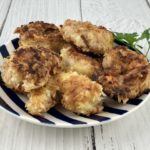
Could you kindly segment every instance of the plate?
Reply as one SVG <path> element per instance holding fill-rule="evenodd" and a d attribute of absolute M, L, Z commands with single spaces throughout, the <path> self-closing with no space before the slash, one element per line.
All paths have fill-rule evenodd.
<path fill-rule="evenodd" d="M 26 97 L 17 93 L 16 93 L 9 89 L 1 83 L 0 86 L 0 108 L 1 108 L 6 111 L 20 119 L 33 123 L 40 125 L 55 127 L 70 128 L 84 127 L 100 125 L 106 123 L 108 123 L 121 118 L 124 116 L 126 116 L 140 107 L 150 98 L 150 91 L 144 93 L 141 97 L 131 100 L 126 104 L 125 105 L 117 103 L 117 102 L 112 99 L 105 97 L 104 102 L 104 111 L 98 114 L 89 116 L 89 117 L 77 115 L 71 112 L 66 110 L 60 106 L 58 106 L 55 108 L 50 109 L 49 111 L 41 116 L 33 116 L 27 113 L 27 112 L 25 108 L 25 102 L 27 99 Z M 18 38 L 15 38 L 8 43 L 0 47 L 0 64 L 1 66 L 5 57 L 6 57 L 15 50 L 18 46 Z"/>

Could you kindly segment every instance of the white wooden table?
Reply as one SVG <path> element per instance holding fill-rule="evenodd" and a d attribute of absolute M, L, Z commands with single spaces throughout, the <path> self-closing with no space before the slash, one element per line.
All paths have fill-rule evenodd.
<path fill-rule="evenodd" d="M 130 115 L 120 120 L 101 126 L 77 129 L 61 129 L 46 127 L 39 126 L 28 123 L 15 118 L 4 112 L 0 109 L 0 150 L 150 150 L 150 100 L 146 104 L 137 111 Z M 0 44 L 4 43 L 13 37 L 13 32 L 16 27 L 22 24 L 28 23 L 29 21 L 40 20 L 61 24 L 65 19 L 70 18 L 81 20 L 88 20 L 93 22 L 97 24 L 106 23 L 110 23 L 114 22 L 117 18 L 127 18 L 139 20 L 141 23 L 145 22 L 146 26 L 150 28 L 150 6 L 148 0 L 0 0 Z"/>

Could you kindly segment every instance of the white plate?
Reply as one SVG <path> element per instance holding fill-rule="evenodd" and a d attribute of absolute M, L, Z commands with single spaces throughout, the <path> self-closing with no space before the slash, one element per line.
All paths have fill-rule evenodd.
<path fill-rule="evenodd" d="M 36 117 L 29 114 L 27 112 L 25 109 L 24 104 L 27 98 L 23 96 L 18 94 L 7 88 L 2 84 L 0 84 L 0 107 L 4 110 L 5 110 L 11 114 L 23 120 L 41 125 L 56 127 L 70 128 L 83 127 L 94 126 L 110 122 L 119 119 L 128 114 L 134 111 L 141 106 L 147 101 L 150 96 L 150 93 L 148 92 L 144 94 L 140 97 L 136 99 L 132 100 L 131 100 L 125 105 L 119 104 L 113 100 L 106 97 L 104 104 L 104 111 L 101 113 L 96 115 L 92 115 L 89 117 L 75 115 L 75 114 L 70 112 L 66 110 L 60 106 L 53 108 L 42 116 L 40 117 Z M 7 44 L 0 47 L 0 52 L 1 56 L 0 63 L 4 62 L 3 61 L 3 58 L 8 56 L 8 55 L 18 47 L 18 39 L 14 39 Z"/>
<path fill-rule="evenodd" d="M 131 100 L 125 105 L 119 104 L 113 100 L 106 97 L 104 105 L 104 111 L 101 113 L 96 115 L 92 115 L 89 117 L 75 115 L 75 114 L 70 112 L 66 110 L 60 106 L 53 108 L 47 113 L 40 117 L 36 117 L 29 114 L 27 112 L 25 109 L 24 104 L 27 98 L 23 96 L 18 94 L 7 88 L 2 84 L 0 84 L 0 108 L 19 118 L 20 119 L 33 123 L 41 125 L 54 127 L 71 128 L 83 127 L 94 126 L 106 123 L 122 118 L 122 117 L 127 115 L 134 111 L 143 105 L 150 97 L 150 91 L 146 93 L 145 93 L 140 97 L 136 99 L 132 100 Z M 144 26 L 142 26 L 135 21 L 126 20 L 122 21 L 119 18 L 119 20 L 115 22 L 115 24 L 110 25 L 112 26 L 106 25 L 106 26 L 110 28 L 114 31 L 125 32 L 134 32 L 133 28 L 134 28 L 136 32 L 144 30 Z M 12 40 L 8 43 L 0 47 L 0 66 L 3 62 L 3 58 L 7 57 L 8 55 L 18 47 L 18 38 Z M 125 28 L 125 24 L 128 24 L 128 28 Z"/>

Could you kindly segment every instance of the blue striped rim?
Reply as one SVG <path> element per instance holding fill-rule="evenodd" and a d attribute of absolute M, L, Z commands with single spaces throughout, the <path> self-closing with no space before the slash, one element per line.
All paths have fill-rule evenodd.
<path fill-rule="evenodd" d="M 137 98 L 133 99 L 131 99 L 126 103 L 129 104 L 134 105 L 138 105 L 144 100 Z M 118 100 L 114 98 L 111 100 L 118 102 Z M 107 99 L 106 98 L 106 100 L 107 100 Z M 108 98 L 108 100 L 109 100 L 109 99 Z"/>
<path fill-rule="evenodd" d="M 145 94 L 149 94 L 150 93 L 150 89 L 148 89 L 148 90 L 143 93 Z"/>
<path fill-rule="evenodd" d="M 84 122 L 70 118 L 71 117 L 66 116 L 55 109 L 53 108 L 52 108 L 46 113 L 50 113 L 49 114 L 54 116 L 55 117 L 64 121 L 75 125 L 82 124 L 86 124 L 88 123 Z"/>
<path fill-rule="evenodd" d="M 48 113 L 56 117 L 57 118 L 70 123 L 75 125 L 78 124 L 86 124 L 86 122 L 79 121 L 68 117 L 62 114 L 56 110 L 54 109 L 50 109 L 52 110 L 48 111 Z M 3 89 L 7 94 L 16 104 L 17 102 L 17 105 L 23 109 L 23 110 L 27 112 L 24 106 L 24 104 L 18 96 L 12 91 L 4 86 L 2 87 Z M 3 53 L 6 54 L 1 56 L 5 57 L 9 56 L 9 55 L 8 51 L 6 47 L 6 45 L 3 49 Z M 47 122 L 47 119 L 45 119 L 41 117 L 37 116 L 32 116 L 35 118 L 41 121 L 42 122 Z M 17 48 L 18 45 L 17 44 L 19 39 L 15 39 L 11 41 L 13 42 L 12 43 L 15 48 Z M 16 102 L 15 99 L 20 99 Z"/>
<path fill-rule="evenodd" d="M 86 122 L 84 122 L 77 120 L 73 119 L 62 114 L 53 108 L 51 109 L 47 112 L 57 118 L 66 122 L 68 122 L 75 125 L 80 124 L 86 124 Z M 24 103 L 14 92 L 3 85 L 1 85 L 2 88 L 5 92 L 16 105 L 20 107 L 20 108 L 26 112 L 28 111 L 25 109 L 25 105 Z M 38 116 L 31 116 L 33 117 L 41 121 L 41 122 L 54 124 L 55 123 L 45 118 Z"/>
<path fill-rule="evenodd" d="M 86 116 L 80 115 L 80 116 L 94 120 L 101 122 L 104 121 L 110 120 L 112 118 L 102 116 L 94 115 Z"/>
<path fill-rule="evenodd" d="M 20 114 L 11 108 L 0 96 L 0 105 L 9 111 L 19 116 Z M 9 56 L 9 54 L 5 45 L 2 45 L 0 48 L 0 52 L 4 58 L 8 56 Z"/>
<path fill-rule="evenodd" d="M 138 99 L 132 99 L 130 100 L 126 103 L 134 105 L 138 105 L 144 100 Z"/>
<path fill-rule="evenodd" d="M 75 125 L 82 124 L 86 124 L 88 123 L 79 120 L 73 119 L 67 116 L 66 116 L 58 111 L 54 108 L 50 109 L 47 113 L 59 119 L 72 124 Z M 25 104 L 14 92 L 3 85 L 0 85 L 9 98 L 20 108 L 24 111 L 27 112 L 27 110 L 25 108 Z M 104 106 L 104 110 L 103 111 L 112 113 L 120 115 L 124 114 L 128 112 L 127 110 L 117 109 L 119 108 L 113 108 L 108 106 Z M 111 118 L 103 116 L 93 115 L 89 116 L 85 116 L 81 115 L 83 117 L 87 118 L 101 122 L 108 120 L 112 119 Z M 20 114 L 14 110 L 0 97 L 0 105 L 5 108 L 9 111 L 19 116 Z M 29 115 L 38 120 L 41 122 L 51 124 L 56 124 L 48 119 L 47 119 L 42 116 L 33 116 L 29 114 Z M 4 58 L 10 55 L 9 54 L 9 53 L 6 46 L 4 45 L 3 44 L 0 48 L 0 52 Z M 143 101 L 140 99 L 132 99 L 134 100 L 130 100 L 126 103 L 133 105 L 138 105 Z M 19 38 L 17 38 L 11 41 L 15 49 L 17 49 L 19 45 L 18 44 Z M 144 94 L 148 94 L 150 92 L 150 88 L 149 90 L 144 93 Z"/>
<path fill-rule="evenodd" d="M 121 115 L 128 112 L 129 111 L 121 109 L 115 108 L 113 108 L 108 106 L 104 106 L 104 107 L 103 111 L 116 114 Z"/>
<path fill-rule="evenodd" d="M 5 45 L 2 45 L 0 48 L 0 52 L 5 59 L 7 56 L 9 56 L 8 50 L 7 49 Z"/>
<path fill-rule="evenodd" d="M 19 44 L 19 38 L 18 38 L 11 40 L 11 41 L 15 49 L 17 49 L 19 46 L 18 42 Z"/>
<path fill-rule="evenodd" d="M 12 109 L 0 96 L 0 106 L 4 107 L 6 109 L 12 113 L 16 115 L 20 116 L 19 113 Z"/>
<path fill-rule="evenodd" d="M 27 112 L 26 108 L 25 110 L 25 105 L 23 101 L 11 90 L 3 85 L 0 85 L 1 87 L 10 99 L 20 108 L 24 111 Z M 41 122 L 47 123 L 50 124 L 55 124 L 55 123 L 43 117 L 37 116 L 33 116 L 29 114 L 29 115 L 38 120 Z"/>

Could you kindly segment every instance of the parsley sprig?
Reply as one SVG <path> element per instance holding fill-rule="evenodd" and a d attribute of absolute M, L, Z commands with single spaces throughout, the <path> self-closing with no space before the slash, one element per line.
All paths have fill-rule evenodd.
<path fill-rule="evenodd" d="M 142 45 L 138 44 L 139 42 L 140 41 L 145 39 L 148 45 L 148 49 L 146 50 L 146 54 L 145 54 L 147 58 L 147 56 L 150 50 L 150 28 L 149 28 L 145 30 L 139 35 L 137 32 L 131 33 L 125 33 L 113 32 L 115 40 L 116 43 L 124 45 L 135 51 L 139 53 L 141 53 L 141 49 L 143 48 Z"/>

